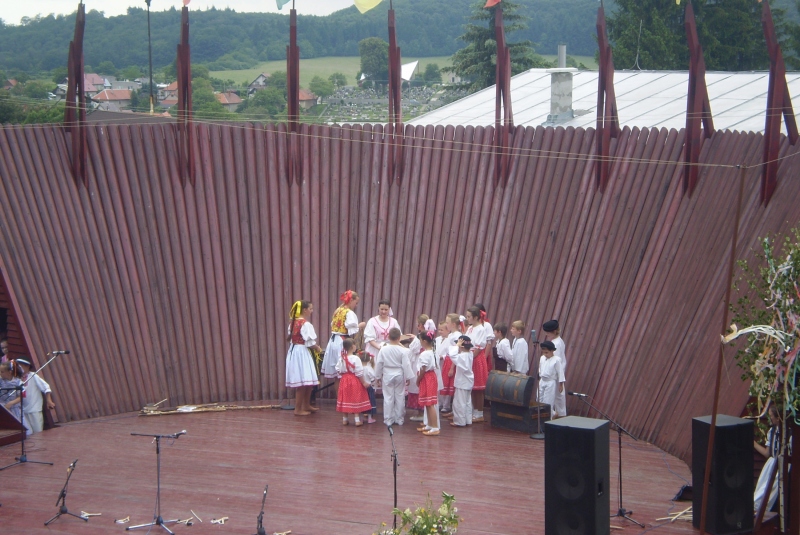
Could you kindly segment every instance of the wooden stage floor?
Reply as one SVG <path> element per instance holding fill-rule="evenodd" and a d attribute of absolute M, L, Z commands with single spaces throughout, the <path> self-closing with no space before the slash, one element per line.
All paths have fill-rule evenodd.
<path fill-rule="evenodd" d="M 156 490 L 156 451 L 149 438 L 130 436 L 130 432 L 168 434 L 186 429 L 188 434 L 174 441 L 162 441 L 162 511 L 163 519 L 190 518 L 192 509 L 204 522 L 173 526 L 175 533 L 254 533 L 265 484 L 269 484 L 264 525 L 268 533 L 291 531 L 293 535 L 330 534 L 367 535 L 379 530 L 382 521 L 390 525 L 393 497 L 390 435 L 381 423 L 360 427 L 344 426 L 330 401 L 323 401 L 321 412 L 308 417 L 295 417 L 292 412 L 269 409 L 144 417 L 133 414 L 69 423 L 38 435 L 27 441 L 28 460 L 54 461 L 54 467 L 29 463 L 0 471 L 0 532 L 4 535 L 49 533 L 92 534 L 123 533 L 125 526 L 114 524 L 114 519 L 130 516 L 131 525 L 149 522 L 153 518 Z M 439 437 L 425 437 L 415 431 L 416 423 L 408 421 L 394 433 L 400 464 L 398 471 L 398 503 L 403 508 L 423 503 L 429 493 L 438 506 L 441 490 L 454 494 L 462 521 L 459 534 L 542 534 L 544 530 L 544 443 L 515 432 L 493 429 L 486 423 L 459 430 L 448 426 Z M 690 507 L 691 503 L 669 501 L 692 476 L 684 463 L 651 445 L 625 438 L 623 444 L 624 506 L 634 512 L 633 517 L 660 535 L 695 533 L 690 522 L 663 523 L 655 520 Z M 46 528 L 42 524 L 57 512 L 55 504 L 67 474 L 66 467 L 77 458 L 78 462 L 70 483 L 66 504 L 71 512 L 103 513 L 85 522 L 65 515 Z M 617 512 L 617 436 L 611 433 L 611 507 Z M 644 531 L 635 525 L 612 518 L 613 533 L 632 535 Z M 19 443 L 0 448 L 0 465 L 10 464 L 20 452 Z M 211 518 L 230 517 L 225 525 L 211 525 Z M 158 527 L 150 533 L 167 533 Z"/>

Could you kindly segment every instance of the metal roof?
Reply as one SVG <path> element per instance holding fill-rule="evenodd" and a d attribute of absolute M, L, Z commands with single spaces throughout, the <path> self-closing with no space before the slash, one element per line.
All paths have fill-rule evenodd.
<path fill-rule="evenodd" d="M 620 124 L 651 128 L 684 128 L 688 87 L 688 71 L 615 71 L 614 82 Z M 706 79 L 715 129 L 760 132 L 764 131 L 769 72 L 707 72 Z M 527 126 L 544 125 L 550 112 L 551 76 L 547 69 L 532 69 L 511 78 L 511 98 L 515 124 Z M 413 119 L 408 123 L 418 125 L 462 125 L 485 126 L 495 124 L 495 85 L 478 92 Z M 595 127 L 598 83 L 598 71 L 577 71 L 573 78 L 573 108 L 579 116 L 557 126 Z M 800 73 L 793 72 L 786 75 L 790 95 L 800 94 Z"/>

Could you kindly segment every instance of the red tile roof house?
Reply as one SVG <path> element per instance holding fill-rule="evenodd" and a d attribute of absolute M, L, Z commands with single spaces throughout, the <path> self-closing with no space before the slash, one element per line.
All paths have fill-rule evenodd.
<path fill-rule="evenodd" d="M 169 100 L 173 100 L 177 101 L 178 82 L 176 81 L 171 83 L 166 87 L 162 89 L 159 89 L 158 100 L 160 101 Z"/>
<path fill-rule="evenodd" d="M 84 93 L 87 98 L 91 98 L 106 89 L 105 84 L 105 79 L 97 74 L 93 73 L 84 73 Z"/>
<path fill-rule="evenodd" d="M 4 82 L 3 87 L 4 90 L 9 90 L 9 91 L 15 87 L 18 83 L 17 80 L 13 79 L 9 79 Z"/>
<path fill-rule="evenodd" d="M 216 99 L 225 107 L 227 111 L 231 112 L 235 112 L 236 110 L 243 101 L 236 93 L 230 92 L 223 92 L 221 93 L 215 93 Z"/>
<path fill-rule="evenodd" d="M 126 108 L 130 108 L 131 104 L 131 90 L 112 90 L 104 90 L 91 98 L 96 104 L 97 109 L 108 111 L 119 111 Z"/>
<path fill-rule="evenodd" d="M 303 89 L 299 89 L 299 104 L 302 109 L 308 109 L 312 107 L 317 104 L 318 100 L 316 95 L 310 91 Z"/>

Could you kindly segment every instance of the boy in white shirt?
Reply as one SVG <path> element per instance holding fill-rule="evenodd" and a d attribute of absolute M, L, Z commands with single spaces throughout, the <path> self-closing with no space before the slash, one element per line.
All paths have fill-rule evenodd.
<path fill-rule="evenodd" d="M 455 393 L 452 401 L 453 417 L 452 426 L 461 427 L 472 424 L 473 412 L 471 394 L 474 384 L 472 344 L 469 336 L 460 336 L 456 346 L 450 348 L 450 357 L 456 370 L 454 379 Z"/>
<path fill-rule="evenodd" d="M 400 343 L 401 332 L 399 328 L 391 328 L 388 333 L 389 342 L 379 350 L 376 360 L 375 373 L 382 385 L 384 401 L 384 423 L 388 426 L 395 424 L 402 425 L 404 421 L 404 389 L 414 376 L 410 366 L 410 350 L 404 347 Z"/>
<path fill-rule="evenodd" d="M 523 336 L 525 329 L 525 325 L 520 319 L 511 323 L 510 333 L 513 338 L 511 342 L 511 347 L 513 359 L 512 362 L 512 371 L 523 374 L 527 374 L 529 370 L 529 352 L 527 342 Z"/>
<path fill-rule="evenodd" d="M 512 349 L 509 341 L 506 337 L 508 330 L 504 323 L 497 323 L 494 327 L 495 347 L 497 351 L 497 358 L 503 361 L 501 364 L 498 360 L 498 370 L 513 372 L 513 358 Z"/>

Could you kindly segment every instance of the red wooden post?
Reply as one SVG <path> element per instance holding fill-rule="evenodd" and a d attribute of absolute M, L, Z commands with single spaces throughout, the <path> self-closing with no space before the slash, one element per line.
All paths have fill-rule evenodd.
<path fill-rule="evenodd" d="M 401 91 L 402 87 L 401 66 L 401 51 L 397 45 L 395 15 L 391 2 L 388 14 L 389 50 L 389 68 L 388 73 L 389 81 L 389 125 L 387 138 L 389 142 L 388 159 L 388 169 L 390 185 L 395 177 L 400 181 L 403 173 L 404 153 L 403 121 L 401 107 Z"/>
<path fill-rule="evenodd" d="M 609 177 L 610 157 L 610 138 L 619 136 L 619 122 L 613 82 L 614 71 L 612 51 L 607 38 L 606 23 L 602 2 L 598 12 L 596 27 L 598 35 L 599 55 L 599 66 L 596 135 L 596 183 L 601 192 L 605 189 Z"/>
<path fill-rule="evenodd" d="M 510 167 L 508 151 L 511 145 L 509 133 L 513 128 L 513 114 L 511 105 L 510 82 L 510 54 L 505 38 L 502 5 L 496 5 L 495 10 L 496 66 L 496 101 L 494 138 L 495 160 L 495 185 L 506 184 Z M 501 108 L 503 120 L 501 125 Z"/>
<path fill-rule="evenodd" d="M 71 135 L 72 147 L 72 171 L 74 180 L 88 188 L 87 159 L 87 147 L 85 127 L 86 123 L 86 106 L 84 82 L 84 66 L 83 43 L 85 24 L 85 6 L 81 2 L 78 7 L 74 36 L 69 46 L 68 65 L 68 79 L 64 122 L 67 130 Z"/>
<path fill-rule="evenodd" d="M 765 0 L 762 9 L 762 23 L 770 59 L 770 73 L 767 103 L 763 158 L 761 192 L 761 201 L 764 205 L 768 204 L 777 186 L 777 173 L 779 166 L 778 158 L 780 149 L 780 120 L 782 114 L 784 119 L 791 144 L 796 144 L 798 137 L 798 131 L 786 80 L 786 72 L 785 65 L 775 31 L 769 3 Z"/>
<path fill-rule="evenodd" d="M 685 14 L 685 26 L 690 54 L 689 83 L 687 100 L 686 123 L 684 145 L 684 168 L 683 191 L 691 196 L 697 184 L 699 172 L 697 165 L 702 144 L 700 136 L 701 120 L 703 124 L 704 138 L 710 138 L 714 132 L 713 122 L 705 77 L 705 65 L 702 48 L 698 39 L 695 18 L 691 2 L 687 2 Z"/>
<path fill-rule="evenodd" d="M 177 125 L 179 137 L 178 141 L 179 153 L 179 172 L 182 185 L 186 185 L 187 179 L 193 186 L 195 182 L 195 168 L 192 135 L 192 97 L 190 51 L 189 38 L 189 24 L 188 7 L 183 6 L 181 17 L 181 40 L 177 48 L 178 117 Z"/>
<path fill-rule="evenodd" d="M 287 177 L 290 183 L 294 180 L 300 185 L 302 179 L 299 143 L 298 137 L 299 133 L 299 59 L 300 53 L 297 44 L 297 20 L 296 9 L 291 9 L 290 14 L 290 43 L 287 47 L 287 92 L 288 122 L 287 126 L 288 144 L 287 154 L 288 158 Z"/>

